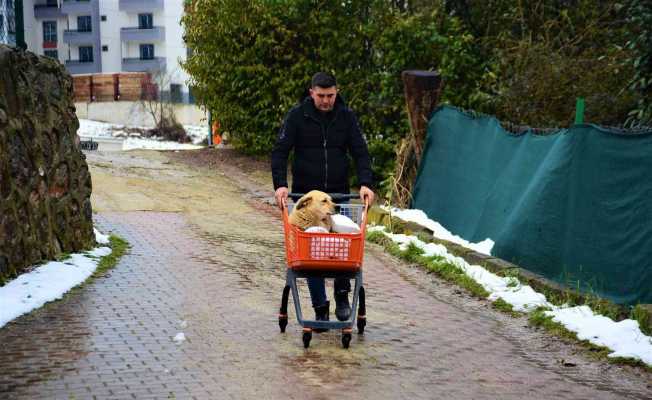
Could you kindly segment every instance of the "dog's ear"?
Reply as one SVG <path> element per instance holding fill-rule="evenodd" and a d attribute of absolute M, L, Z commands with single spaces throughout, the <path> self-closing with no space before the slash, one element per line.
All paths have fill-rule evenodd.
<path fill-rule="evenodd" d="M 301 209 L 309 205 L 312 201 L 313 200 L 311 196 L 305 196 L 300 199 L 299 200 L 295 206 L 295 209 Z"/>

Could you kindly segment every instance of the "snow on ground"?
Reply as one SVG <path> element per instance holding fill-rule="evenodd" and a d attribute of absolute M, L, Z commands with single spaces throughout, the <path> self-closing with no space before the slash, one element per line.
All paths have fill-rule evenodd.
<path fill-rule="evenodd" d="M 113 132 L 117 131 L 121 128 L 120 126 L 102 122 L 83 119 L 79 119 L 79 128 L 77 132 L 79 136 L 98 137 L 114 137 Z"/>
<path fill-rule="evenodd" d="M 198 145 L 177 143 L 177 142 L 157 140 L 156 139 L 134 138 L 128 138 L 123 141 L 123 150 L 145 149 L 152 150 L 181 150 L 198 149 L 204 147 Z"/>
<path fill-rule="evenodd" d="M 44 305 L 45 303 L 62 298 L 64 294 L 74 287 L 84 282 L 96 269 L 100 258 L 111 253 L 111 249 L 107 247 L 98 247 L 91 251 L 79 254 L 73 254 L 68 258 L 62 261 L 52 261 L 38 267 L 31 272 L 22 274 L 0 288 L 0 328 L 12 320 L 18 317 Z M 100 244 L 108 244 L 108 236 L 95 231 L 96 241 Z"/>
<path fill-rule="evenodd" d="M 193 144 L 183 144 L 171 141 L 166 141 L 155 138 L 143 138 L 140 133 L 134 132 L 127 132 L 131 129 L 137 129 L 145 131 L 150 128 L 139 126 L 133 126 L 127 127 L 123 125 L 102 122 L 84 119 L 79 119 L 80 126 L 77 133 L 80 137 L 89 138 L 126 138 L 123 142 L 123 150 L 143 149 L 162 150 L 178 150 L 197 149 L 203 146 L 197 145 L 207 138 L 208 130 L 208 126 L 185 125 L 183 126 L 188 136 L 191 140 Z"/>
<path fill-rule="evenodd" d="M 512 305 L 514 311 L 529 312 L 539 307 L 546 307 L 550 309 L 546 314 L 552 316 L 554 321 L 559 322 L 571 331 L 575 332 L 580 340 L 587 340 L 596 345 L 606 347 L 613 351 L 608 357 L 622 357 L 638 359 L 652 367 L 652 338 L 642 333 L 637 321 L 630 319 L 616 322 L 606 317 L 595 314 L 588 306 L 566 307 L 559 307 L 549 303 L 544 295 L 535 291 L 529 285 L 522 285 L 517 278 L 498 276 L 478 265 L 471 265 L 462 258 L 450 254 L 444 245 L 423 242 L 415 236 L 388 233 L 383 226 L 372 226 L 367 229 L 368 232 L 381 232 L 399 245 L 401 250 L 405 250 L 410 243 L 422 249 L 425 256 L 440 256 L 457 266 L 490 293 L 488 300 L 493 301 L 500 299 Z M 420 210 L 406 210 L 392 209 L 392 214 L 404 220 L 417 223 L 435 232 L 434 236 L 457 243 L 480 252 L 479 249 L 488 250 L 484 254 L 489 254 L 494 242 L 488 239 L 480 243 L 469 243 L 463 239 L 453 235 L 438 223 L 430 219 Z M 450 240 L 451 236 L 460 240 Z"/>
<path fill-rule="evenodd" d="M 186 133 L 191 139 L 193 144 L 198 144 L 207 139 L 208 133 L 208 126 L 184 125 L 183 126 L 186 131 Z"/>
<path fill-rule="evenodd" d="M 175 343 L 180 344 L 186 340 L 185 334 L 182 332 L 178 332 L 180 333 L 177 333 L 173 339 L 173 340 Z"/>
<path fill-rule="evenodd" d="M 488 238 L 483 241 L 476 243 L 471 243 L 464 239 L 456 235 L 454 235 L 440 224 L 428 218 L 426 214 L 422 210 L 412 209 L 402 209 L 386 207 L 382 207 L 393 215 L 407 222 L 415 222 L 427 228 L 432 231 L 434 237 L 461 245 L 483 254 L 490 255 L 495 242 Z"/>

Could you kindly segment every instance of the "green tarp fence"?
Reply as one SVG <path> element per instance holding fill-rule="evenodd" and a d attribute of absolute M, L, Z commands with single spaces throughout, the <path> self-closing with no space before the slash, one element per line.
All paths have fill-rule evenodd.
<path fill-rule="evenodd" d="M 586 124 L 578 125 L 547 135 L 538 135 L 530 131 L 515 135 L 503 129 L 499 121 L 490 116 L 477 116 L 445 105 L 437 109 L 429 122 L 427 139 L 413 195 L 413 208 L 420 209 L 454 233 L 475 242 L 490 238 L 495 241 L 493 255 L 571 287 L 590 292 L 623 304 L 652 303 L 652 131 L 633 134 Z"/>

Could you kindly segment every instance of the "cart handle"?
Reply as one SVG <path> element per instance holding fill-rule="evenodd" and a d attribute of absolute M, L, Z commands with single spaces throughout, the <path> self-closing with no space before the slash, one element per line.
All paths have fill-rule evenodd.
<path fill-rule="evenodd" d="M 328 193 L 332 200 L 336 201 L 341 200 L 348 200 L 352 199 L 359 198 L 359 194 L 355 194 L 347 193 L 349 194 L 339 193 Z M 295 201 L 299 199 L 305 195 L 305 193 L 290 193 L 289 192 L 288 197 Z"/>

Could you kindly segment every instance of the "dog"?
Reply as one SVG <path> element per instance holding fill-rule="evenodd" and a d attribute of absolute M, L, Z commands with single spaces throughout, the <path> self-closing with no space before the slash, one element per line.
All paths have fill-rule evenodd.
<path fill-rule="evenodd" d="M 330 233 L 333 225 L 331 217 L 335 212 L 335 204 L 329 195 L 323 192 L 317 190 L 313 190 L 301 197 L 296 204 L 289 216 L 289 223 L 304 231 L 308 228 L 318 226 L 325 228 Z"/>

